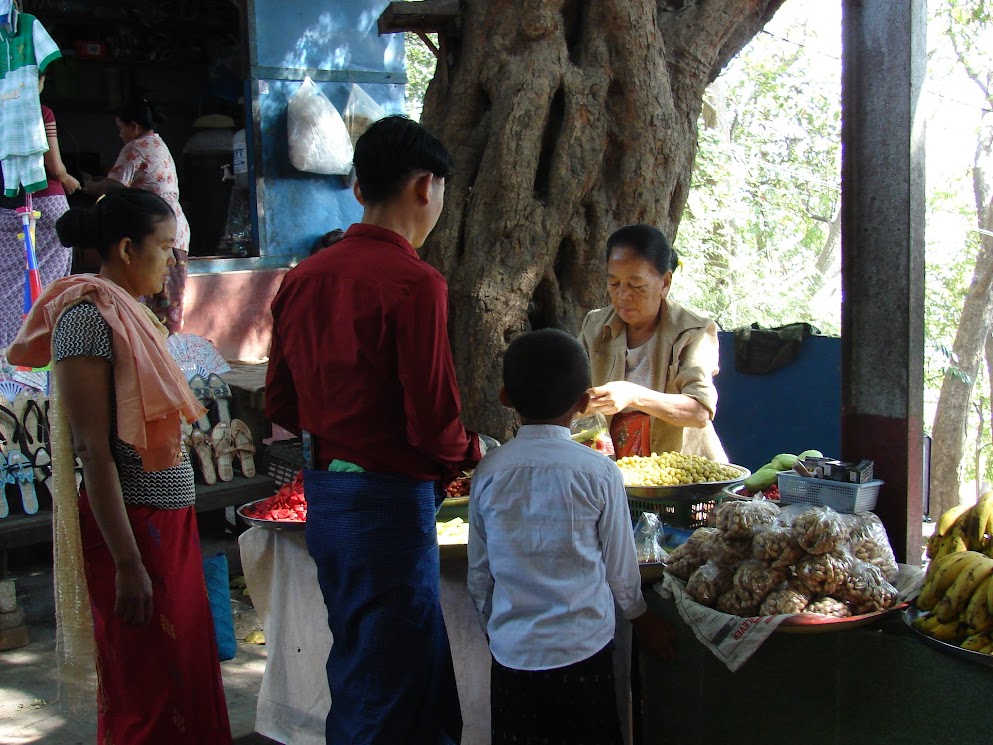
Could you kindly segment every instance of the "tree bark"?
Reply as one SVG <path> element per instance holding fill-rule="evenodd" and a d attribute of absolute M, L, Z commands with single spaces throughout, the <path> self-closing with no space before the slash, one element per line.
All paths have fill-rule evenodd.
<path fill-rule="evenodd" d="M 978 227 L 982 232 L 972 283 L 965 300 L 953 347 L 953 358 L 943 380 L 932 430 L 932 456 L 930 482 L 930 516 L 934 518 L 961 501 L 962 461 L 966 444 L 970 402 L 993 317 L 993 238 L 989 235 L 993 229 L 993 122 L 988 115 L 978 141 L 973 172 Z"/>
<path fill-rule="evenodd" d="M 438 74 L 428 88 L 422 119 L 451 149 L 457 169 L 446 190 L 446 208 L 423 253 L 448 278 L 450 290 L 450 332 L 467 426 L 503 438 L 510 436 L 516 420 L 498 401 L 502 355 L 510 339 L 525 330 L 552 326 L 576 332 L 585 313 L 605 302 L 604 246 L 607 236 L 619 226 L 636 222 L 652 223 L 673 238 L 687 197 L 696 148 L 698 119 L 706 86 L 772 16 L 784 0 L 709 0 L 676 12 L 662 12 L 655 0 L 463 0 L 460 39 L 450 39 L 447 81 Z"/>

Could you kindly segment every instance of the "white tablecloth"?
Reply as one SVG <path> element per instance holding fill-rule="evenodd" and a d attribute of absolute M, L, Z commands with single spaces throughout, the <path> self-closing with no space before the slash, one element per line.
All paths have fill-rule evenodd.
<path fill-rule="evenodd" d="M 307 550 L 303 532 L 275 532 L 253 528 L 242 534 L 239 541 L 245 579 L 266 636 L 267 661 L 257 705 L 256 731 L 279 742 L 295 745 L 324 744 L 324 721 L 331 704 L 325 666 L 332 642 L 324 601 L 317 582 L 316 567 Z M 441 601 L 451 643 L 464 723 L 462 745 L 490 745 L 489 678 L 490 654 L 466 585 L 466 563 L 442 562 Z"/>

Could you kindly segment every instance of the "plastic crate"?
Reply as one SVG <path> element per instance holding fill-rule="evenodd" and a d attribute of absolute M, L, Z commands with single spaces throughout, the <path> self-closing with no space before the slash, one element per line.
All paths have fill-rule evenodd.
<path fill-rule="evenodd" d="M 632 518 L 635 524 L 643 513 L 650 512 L 658 514 L 664 524 L 677 528 L 692 529 L 706 526 L 709 515 L 722 500 L 723 496 L 719 496 L 694 500 L 649 500 L 627 497 Z"/>
<path fill-rule="evenodd" d="M 859 484 L 840 482 L 830 480 L 804 477 L 794 474 L 782 472 L 778 476 L 781 504 L 793 504 L 798 503 L 829 507 L 840 513 L 852 513 L 870 511 L 875 507 L 880 486 L 884 483 L 881 479 Z"/>
<path fill-rule="evenodd" d="M 302 470 L 304 461 L 302 443 L 300 439 L 276 440 L 268 446 L 265 453 L 265 473 L 280 486 L 289 483 Z"/>

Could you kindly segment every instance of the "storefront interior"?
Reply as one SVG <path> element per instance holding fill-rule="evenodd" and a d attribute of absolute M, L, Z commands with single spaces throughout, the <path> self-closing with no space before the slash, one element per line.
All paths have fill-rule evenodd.
<path fill-rule="evenodd" d="M 231 170 L 234 135 L 245 126 L 247 62 L 244 0 L 182 0 L 171 4 L 145 0 L 23 0 L 22 11 L 36 15 L 58 44 L 64 57 L 49 67 L 42 99 L 55 113 L 62 157 L 67 169 L 81 182 L 102 178 L 113 165 L 121 149 L 114 114 L 129 97 L 144 97 L 159 107 L 167 120 L 156 130 L 167 144 L 177 165 L 181 203 L 191 225 L 190 261 L 259 256 L 259 249 L 252 236 L 246 173 L 236 186 Z M 93 197 L 80 191 L 70 197 L 70 205 L 92 203 Z M 76 257 L 75 271 L 92 270 L 84 256 Z"/>

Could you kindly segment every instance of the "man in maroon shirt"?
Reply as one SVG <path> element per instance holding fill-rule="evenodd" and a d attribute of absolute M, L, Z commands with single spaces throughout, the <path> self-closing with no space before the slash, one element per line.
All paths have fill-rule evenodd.
<path fill-rule="evenodd" d="M 447 150 L 427 129 L 403 117 L 389 117 L 373 124 L 355 145 L 356 196 L 364 208 L 362 223 L 350 226 L 343 239 L 288 272 L 272 305 L 274 324 L 266 391 L 266 412 L 270 420 L 295 432 L 308 431 L 313 439 L 314 470 L 305 472 L 308 547 L 317 565 L 334 641 L 327 667 L 333 705 L 327 720 L 328 743 L 439 745 L 460 741 L 461 719 L 448 640 L 441 613 L 435 511 L 444 494 L 439 484 L 481 459 L 479 438 L 465 430 L 459 419 L 460 403 L 447 332 L 447 285 L 444 277 L 415 254 L 437 222 L 444 202 L 445 179 L 453 170 Z"/>

